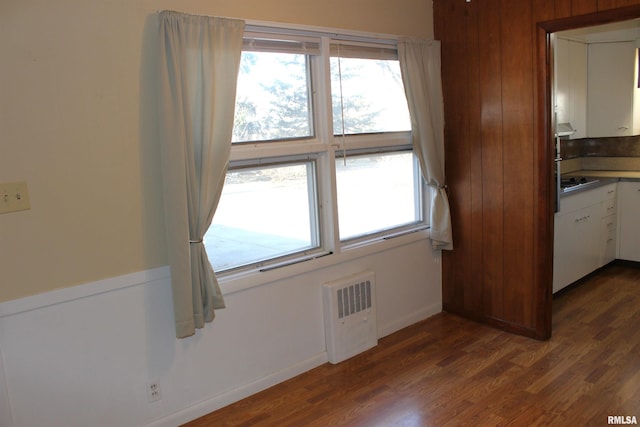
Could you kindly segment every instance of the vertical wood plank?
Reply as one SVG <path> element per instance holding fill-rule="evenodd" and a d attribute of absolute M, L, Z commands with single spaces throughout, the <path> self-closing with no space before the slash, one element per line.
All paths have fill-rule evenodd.
<path fill-rule="evenodd" d="M 454 177 L 460 173 L 460 165 L 455 154 L 457 150 L 454 138 L 450 131 L 451 125 L 454 121 L 451 116 L 457 107 L 451 94 L 454 83 L 450 78 L 452 68 L 451 64 L 457 55 L 454 50 L 455 44 L 451 39 L 453 34 L 449 30 L 450 26 L 455 26 L 455 20 L 451 18 L 451 6 L 444 0 L 433 0 L 434 18 L 434 32 L 435 38 L 441 41 L 442 80 L 444 101 L 445 125 L 445 167 L 446 182 L 450 184 L 449 199 L 452 224 L 457 224 L 452 229 L 455 251 L 443 251 L 443 307 L 453 311 L 457 300 L 457 291 L 461 286 L 455 274 L 455 266 L 463 257 L 464 245 L 458 238 L 464 227 L 463 215 L 465 211 L 456 198 L 457 191 L 453 191 L 452 183 L 456 181 Z M 458 231 L 458 221 L 461 225 L 462 230 Z"/>
<path fill-rule="evenodd" d="M 598 11 L 599 11 L 616 8 L 617 7 L 616 2 L 616 0 L 598 0 L 597 3 L 597 7 Z"/>
<path fill-rule="evenodd" d="M 535 321 L 536 337 L 542 339 L 550 338 L 552 331 L 552 296 L 553 260 L 553 206 L 554 193 L 553 166 L 553 139 L 550 133 L 550 112 L 547 107 L 551 105 L 550 92 L 551 80 L 547 78 L 551 67 L 547 62 L 547 38 L 545 30 L 538 27 L 536 23 L 552 20 L 555 14 L 553 6 L 546 2 L 540 2 L 532 0 L 532 35 L 535 46 L 533 53 L 534 72 L 534 143 L 536 147 L 534 153 L 535 157 L 534 180 L 539 197 L 534 200 L 534 223 L 538 225 L 534 237 L 533 282 L 534 292 L 531 304 Z"/>
<path fill-rule="evenodd" d="M 624 7 L 629 6 L 640 5 L 640 0 L 616 0 L 616 7 Z"/>
<path fill-rule="evenodd" d="M 442 36 L 446 22 L 444 18 L 444 5 L 442 0 L 433 0 L 433 10 L 434 32 L 434 36 L 436 40 L 442 39 Z"/>
<path fill-rule="evenodd" d="M 463 63 L 466 59 L 466 34 L 464 23 L 467 6 L 465 2 L 451 2 L 435 1 L 434 8 L 443 21 L 438 28 L 443 37 L 442 51 L 443 71 L 443 89 L 445 95 L 446 140 L 455 142 L 455 144 L 446 144 L 445 149 L 447 183 L 450 188 L 449 194 L 451 207 L 452 223 L 456 224 L 453 236 L 455 248 L 453 252 L 445 251 L 443 255 L 447 260 L 443 272 L 443 281 L 450 285 L 443 289 L 443 306 L 462 310 L 466 289 L 475 289 L 469 285 L 471 278 L 470 263 L 465 263 L 465 259 L 473 258 L 470 244 L 473 240 L 470 224 L 472 213 L 470 202 L 469 141 L 467 134 L 469 119 L 469 109 L 467 93 L 468 81 L 467 68 Z"/>
<path fill-rule="evenodd" d="M 485 315 L 499 318 L 503 317 L 504 251 L 504 186 L 502 92 L 502 51 L 501 16 L 495 12 L 500 10 L 500 0 L 487 0 L 478 8 L 479 26 L 478 36 L 479 42 L 479 54 L 482 59 L 479 70 L 480 94 L 480 131 L 482 146 L 483 220 L 484 237 L 482 258 L 484 265 L 483 302 Z"/>
<path fill-rule="evenodd" d="M 502 30 L 501 38 L 510 42 L 502 44 L 502 84 L 504 183 L 504 301 L 504 320 L 533 327 L 531 307 L 529 303 L 533 297 L 533 277 L 531 263 L 533 256 L 533 198 L 536 193 L 533 180 L 534 158 L 533 132 L 534 124 L 533 99 L 533 72 L 532 53 L 533 47 L 531 23 L 531 6 L 529 1 L 515 1 L 504 0 L 501 2 Z"/>
<path fill-rule="evenodd" d="M 467 287 L 463 304 L 466 310 L 476 313 L 483 313 L 484 276 L 483 247 L 484 243 L 483 210 L 483 166 L 481 126 L 480 64 L 482 60 L 479 47 L 479 29 L 478 10 L 480 2 L 467 3 L 466 29 L 467 35 L 466 68 L 468 75 L 467 97 L 470 110 L 468 135 L 469 147 L 469 162 L 471 193 L 471 239 L 470 246 L 472 256 L 470 260 L 472 286 Z"/>
<path fill-rule="evenodd" d="M 572 0 L 555 0 L 555 18 L 562 18 L 571 16 L 571 4 Z"/>
<path fill-rule="evenodd" d="M 571 5 L 571 15 L 573 16 L 597 12 L 598 8 L 598 0 L 572 0 Z"/>

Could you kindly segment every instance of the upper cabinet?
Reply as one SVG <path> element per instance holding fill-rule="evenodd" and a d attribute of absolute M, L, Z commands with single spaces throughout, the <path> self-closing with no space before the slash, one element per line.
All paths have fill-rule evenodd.
<path fill-rule="evenodd" d="M 634 41 L 618 41 L 620 42 L 592 43 L 588 45 L 587 133 L 588 137 L 628 136 L 638 134 L 638 120 L 634 121 L 634 96 L 637 89 L 635 66 L 636 50 Z"/>
<path fill-rule="evenodd" d="M 555 45 L 555 103 L 556 123 L 570 123 L 575 131 L 569 138 L 583 138 L 587 136 L 587 44 L 585 43 L 557 37 Z"/>
<path fill-rule="evenodd" d="M 637 42 L 640 38 L 640 21 L 634 20 L 612 24 L 555 33 L 555 92 L 554 103 L 557 123 L 570 123 L 576 131 L 570 138 L 626 136 L 640 134 L 640 89 L 638 89 Z"/>

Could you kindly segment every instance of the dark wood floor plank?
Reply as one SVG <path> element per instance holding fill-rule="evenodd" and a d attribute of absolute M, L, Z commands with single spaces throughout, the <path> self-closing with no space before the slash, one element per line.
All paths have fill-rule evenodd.
<path fill-rule="evenodd" d="M 445 313 L 440 314 L 382 339 L 377 347 L 338 365 L 326 364 L 290 380 L 185 425 L 189 427 L 234 426 L 349 426 L 362 427 L 417 426 L 478 426 L 525 425 L 529 426 L 606 425 L 608 415 L 640 415 L 640 265 L 615 262 L 555 296 L 554 300 L 553 335 L 549 341 L 542 342 L 503 332 Z"/>

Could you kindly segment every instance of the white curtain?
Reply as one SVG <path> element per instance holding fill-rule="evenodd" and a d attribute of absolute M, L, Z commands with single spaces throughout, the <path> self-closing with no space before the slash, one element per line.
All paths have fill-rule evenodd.
<path fill-rule="evenodd" d="M 445 183 L 444 164 L 444 112 L 441 73 L 440 41 L 402 40 L 398 44 L 398 52 L 403 81 L 411 117 L 413 148 L 420 162 L 424 178 L 431 190 L 430 227 L 431 240 L 435 249 L 453 249 L 453 244 L 449 204 Z"/>
<path fill-rule="evenodd" d="M 224 308 L 224 301 L 203 243 L 203 237 L 211 222 L 221 194 L 230 155 L 237 77 L 240 61 L 245 22 L 214 17 L 188 15 L 176 12 L 165 11 L 160 13 L 160 78 L 159 97 L 163 183 L 168 252 L 172 283 L 176 336 L 181 338 L 193 335 L 196 328 L 201 328 L 215 317 L 215 309 Z"/>

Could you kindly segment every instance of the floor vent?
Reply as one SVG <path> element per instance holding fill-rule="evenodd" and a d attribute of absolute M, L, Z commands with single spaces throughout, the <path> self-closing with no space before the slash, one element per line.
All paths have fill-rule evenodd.
<path fill-rule="evenodd" d="M 329 361 L 335 364 L 354 356 L 377 345 L 377 337 L 375 301 L 375 274 L 370 270 L 323 284 L 325 334 Z"/>

